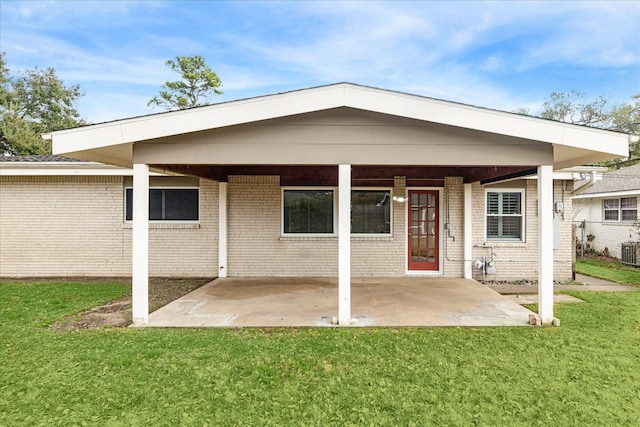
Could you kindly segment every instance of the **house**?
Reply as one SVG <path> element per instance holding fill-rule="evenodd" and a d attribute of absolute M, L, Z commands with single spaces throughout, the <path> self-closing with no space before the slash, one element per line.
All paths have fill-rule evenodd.
<path fill-rule="evenodd" d="M 574 197 L 574 223 L 579 227 L 578 238 L 580 242 L 588 243 L 591 249 L 597 252 L 605 252 L 616 258 L 621 258 L 621 243 L 640 240 L 638 225 L 638 209 L 640 205 L 640 163 L 603 174 L 600 180 L 594 182 Z"/>
<path fill-rule="evenodd" d="M 0 232 L 3 239 L 0 275 L 19 275 L 30 269 L 48 275 L 81 273 L 103 275 L 107 272 L 132 275 L 134 324 L 146 324 L 148 317 L 148 275 L 257 276 L 311 276 L 338 277 L 339 324 L 349 325 L 351 276 L 431 276 L 538 280 L 541 318 L 547 324 L 553 320 L 553 280 L 570 280 L 572 251 L 570 183 L 577 175 L 568 168 L 628 154 L 627 135 L 454 103 L 408 94 L 344 83 L 134 118 L 51 133 L 54 154 L 85 161 L 68 163 L 66 172 L 52 164 L 47 172 L 19 173 L 2 162 L 3 197 Z M 44 247 L 54 229 L 54 247 Z M 554 171 L 569 170 L 554 182 Z M 52 256 L 52 265 L 42 263 Z"/>

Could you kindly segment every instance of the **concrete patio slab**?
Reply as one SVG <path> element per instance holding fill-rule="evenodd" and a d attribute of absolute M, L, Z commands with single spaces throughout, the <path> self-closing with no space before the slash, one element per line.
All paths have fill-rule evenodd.
<path fill-rule="evenodd" d="M 333 326 L 332 321 L 338 312 L 338 292 L 337 279 L 327 278 L 226 278 L 215 280 L 150 314 L 149 327 L 318 327 Z M 452 326 L 468 327 L 491 326 L 527 326 L 532 312 L 478 282 L 464 279 L 428 278 L 353 278 L 352 283 L 352 317 L 354 326 L 417 327 Z"/>

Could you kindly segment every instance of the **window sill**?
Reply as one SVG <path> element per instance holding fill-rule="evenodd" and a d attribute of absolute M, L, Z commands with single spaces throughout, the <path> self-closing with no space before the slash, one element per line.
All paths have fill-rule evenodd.
<path fill-rule="evenodd" d="M 197 223 L 170 223 L 164 222 L 166 223 L 149 223 L 149 229 L 199 229 L 201 224 Z M 132 229 L 133 227 L 132 223 L 124 223 L 123 226 L 124 229 Z"/>
<path fill-rule="evenodd" d="M 306 236 L 303 235 L 299 236 L 281 236 L 279 240 L 282 241 L 314 241 L 335 240 L 339 239 L 337 235 L 317 236 Z M 394 241 L 394 236 L 378 235 L 372 235 L 368 236 L 362 235 L 351 235 L 351 241 Z"/>
<path fill-rule="evenodd" d="M 377 234 L 367 235 L 358 234 L 354 235 L 351 235 L 351 240 L 354 241 L 393 241 L 394 237 L 390 235 L 383 235 Z"/>
<path fill-rule="evenodd" d="M 527 242 L 519 242 L 515 241 L 511 242 L 507 241 L 487 241 L 480 245 L 476 245 L 476 247 L 481 248 L 485 247 L 487 248 L 491 247 L 496 248 L 527 248 Z"/>

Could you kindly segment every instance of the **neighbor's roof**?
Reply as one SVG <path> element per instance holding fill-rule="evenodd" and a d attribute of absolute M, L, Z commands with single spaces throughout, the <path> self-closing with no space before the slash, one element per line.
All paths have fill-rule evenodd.
<path fill-rule="evenodd" d="M 0 176 L 125 176 L 132 175 L 132 170 L 107 164 L 92 162 L 56 155 L 23 155 L 21 156 L 0 156 Z M 155 172 L 151 174 L 157 175 Z"/>
<path fill-rule="evenodd" d="M 586 190 L 578 196 L 579 198 L 598 197 L 606 197 L 615 193 L 620 193 L 617 195 L 632 194 L 640 194 L 640 163 L 635 165 L 623 168 L 603 174 L 602 179 L 598 181 L 591 187 Z"/>
<path fill-rule="evenodd" d="M 54 152 L 82 159 L 131 167 L 133 160 L 133 144 L 137 142 L 284 117 L 344 107 L 452 126 L 485 133 L 502 135 L 519 139 L 554 144 L 554 166 L 559 169 L 628 155 L 628 136 L 624 134 L 472 106 L 404 93 L 346 83 L 325 86 L 211 105 L 202 107 L 143 116 L 50 133 Z"/>
<path fill-rule="evenodd" d="M 55 162 L 84 162 L 81 160 L 63 156 L 53 155 L 10 155 L 8 156 L 0 156 L 0 162 L 27 162 L 32 163 Z"/>

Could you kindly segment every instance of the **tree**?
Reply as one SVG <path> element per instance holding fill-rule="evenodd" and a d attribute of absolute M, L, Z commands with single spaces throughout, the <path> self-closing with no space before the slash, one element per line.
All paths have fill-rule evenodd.
<path fill-rule="evenodd" d="M 164 63 L 172 70 L 179 73 L 182 79 L 178 81 L 166 82 L 162 87 L 161 91 L 148 102 L 147 106 L 162 106 L 167 110 L 184 109 L 204 105 L 208 105 L 207 98 L 213 94 L 222 94 L 223 92 L 218 88 L 223 85 L 217 74 L 207 66 L 204 58 L 197 55 L 195 56 L 178 56 L 173 60 L 169 60 Z"/>
<path fill-rule="evenodd" d="M 7 152 L 14 155 L 43 154 L 51 153 L 50 143 L 42 139 L 41 134 L 57 130 L 80 126 L 85 124 L 75 107 L 75 103 L 79 97 L 83 95 L 78 85 L 68 87 L 57 77 L 53 68 L 41 69 L 37 68 L 26 70 L 23 74 L 16 77 L 11 76 L 4 57 L 5 53 L 0 53 L 0 152 Z"/>
<path fill-rule="evenodd" d="M 584 102 L 584 93 L 573 90 L 568 93 L 553 92 L 545 100 L 540 111 L 533 115 L 547 119 L 610 130 L 640 136 L 640 94 L 632 96 L 632 103 L 624 103 L 617 105 L 609 105 L 609 100 L 603 96 L 599 96 L 591 102 Z M 640 143 L 630 143 L 628 159 L 603 162 L 602 165 L 617 168 L 634 164 L 640 162 Z M 514 111 L 519 114 L 532 115 L 529 110 L 524 108 Z"/>

